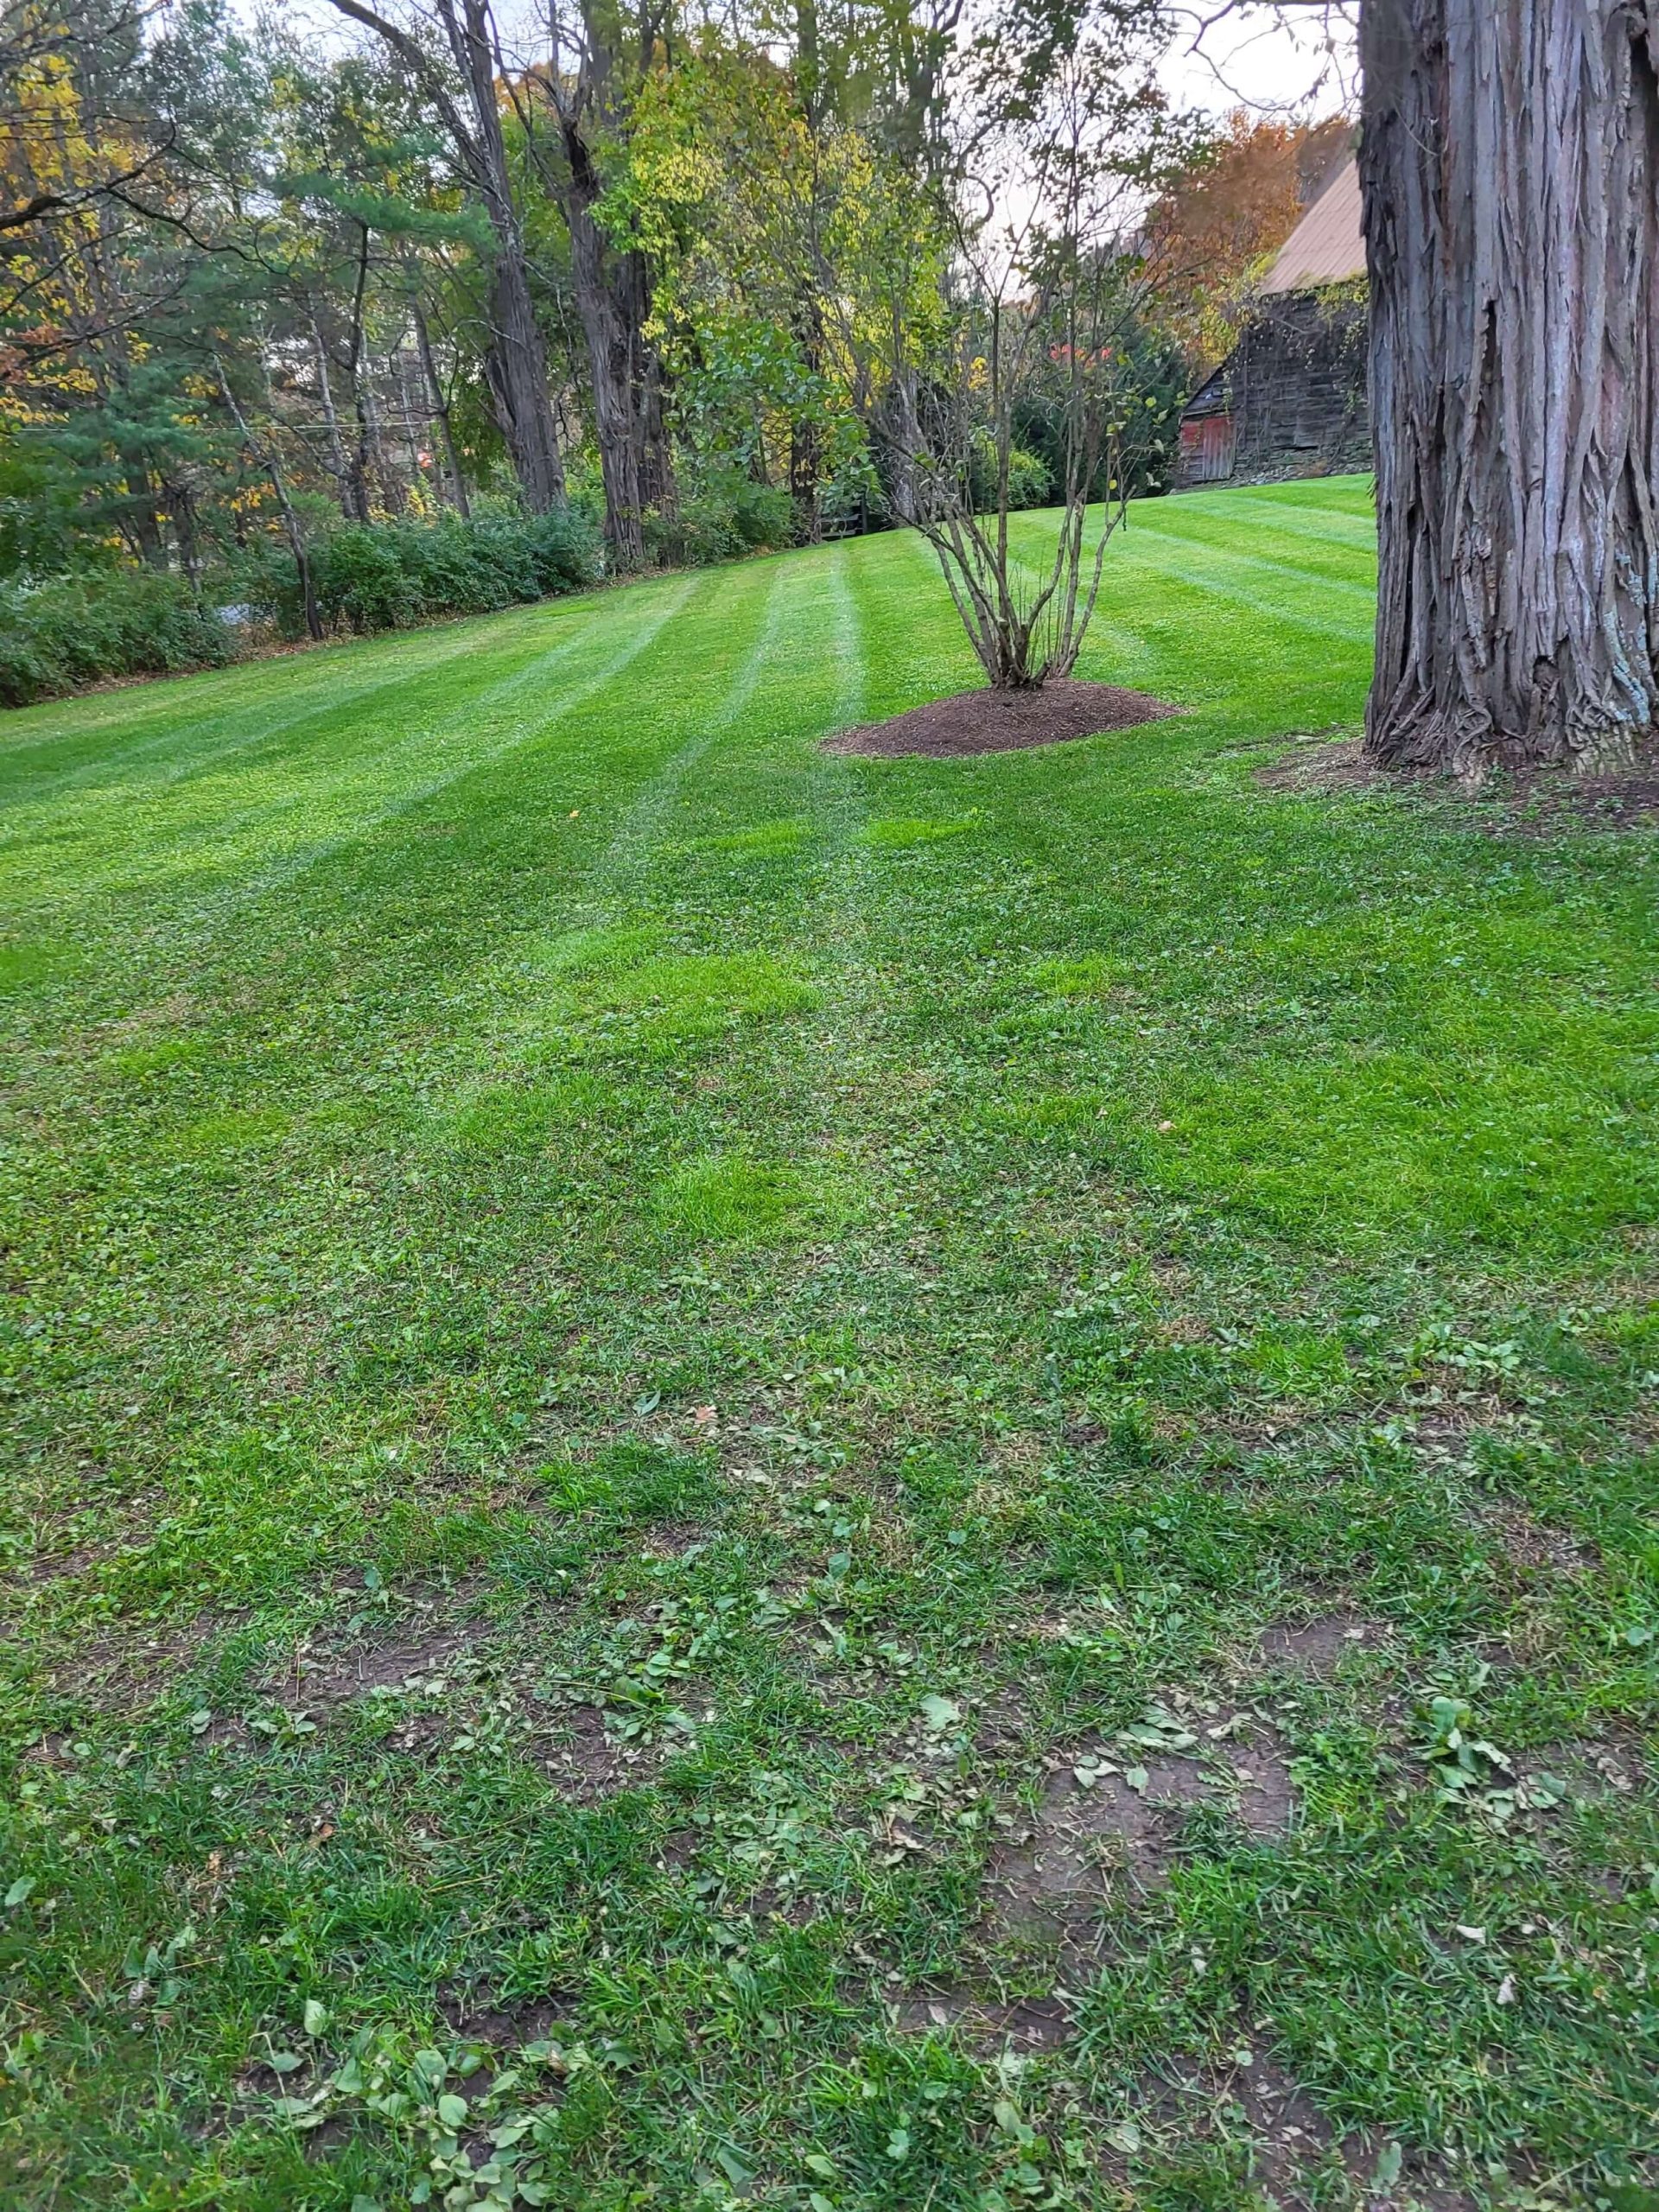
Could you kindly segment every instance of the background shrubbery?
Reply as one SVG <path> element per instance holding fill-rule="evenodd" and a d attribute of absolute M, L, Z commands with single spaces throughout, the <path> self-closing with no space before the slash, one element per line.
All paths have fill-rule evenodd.
<path fill-rule="evenodd" d="M 137 569 L 93 569 L 0 588 L 0 704 L 18 705 L 109 677 L 163 672 L 223 664 L 248 629 L 297 639 L 304 634 L 303 601 L 295 562 L 280 541 L 265 537 L 216 564 L 196 594 L 183 577 Z M 590 503 L 578 497 L 568 509 L 532 517 L 486 499 L 469 520 L 447 512 L 435 520 L 338 524 L 319 537 L 308 552 L 319 610 L 332 631 L 362 634 L 447 616 L 486 613 L 589 587 L 603 574 L 600 531 Z M 689 493 L 673 514 L 647 519 L 648 556 L 661 566 L 702 565 L 791 543 L 795 518 L 788 493 L 731 472 Z"/>
<path fill-rule="evenodd" d="M 787 490 L 760 483 L 736 471 L 726 472 L 683 495 L 673 514 L 649 513 L 644 522 L 647 556 L 662 565 L 673 567 L 706 565 L 756 550 L 785 548 L 793 541 L 795 512 Z"/>
<path fill-rule="evenodd" d="M 232 634 L 211 607 L 198 602 L 184 579 L 151 570 L 122 569 L 53 578 L 34 587 L 0 586 L 0 703 L 17 705 L 111 676 L 149 674 L 222 664 L 232 657 Z"/>
<path fill-rule="evenodd" d="M 601 573 L 597 536 L 590 522 L 574 508 L 531 517 L 487 513 L 469 521 L 448 514 L 434 524 L 346 524 L 334 531 L 313 554 L 314 578 L 323 620 L 360 632 L 402 626 L 435 616 L 489 612 L 587 587 Z M 276 611 L 286 629 L 298 631 L 297 585 L 288 604 Z"/>
<path fill-rule="evenodd" d="M 207 578 L 198 598 L 184 578 L 142 569 L 94 570 L 0 588 L 0 704 L 18 705 L 110 677 L 167 672 L 223 664 L 232 657 L 244 623 L 223 620 L 220 609 L 245 610 L 245 623 L 293 639 L 304 633 L 302 599 L 296 565 L 286 551 L 270 541 L 240 553 Z M 591 519 L 573 509 L 539 516 L 488 512 L 468 522 L 449 514 L 435 522 L 341 525 L 310 550 L 313 576 L 322 618 L 334 628 L 363 633 L 442 616 L 487 612 L 587 587 L 601 574 L 598 537 Z"/>

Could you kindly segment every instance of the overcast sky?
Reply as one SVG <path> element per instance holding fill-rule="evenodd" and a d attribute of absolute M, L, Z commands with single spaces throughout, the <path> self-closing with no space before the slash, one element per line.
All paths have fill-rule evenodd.
<path fill-rule="evenodd" d="M 1265 10 L 1218 22 L 1197 36 L 1204 16 L 1195 9 L 1192 28 L 1176 43 L 1164 67 L 1163 79 L 1176 105 L 1224 111 L 1242 104 L 1256 110 L 1294 110 L 1300 116 L 1321 117 L 1356 103 L 1357 86 L 1351 29 L 1312 10 L 1313 20 L 1287 27 Z"/>
<path fill-rule="evenodd" d="M 1299 29 L 1284 28 L 1265 7 L 1242 20 L 1227 19 L 1206 31 L 1196 52 L 1192 50 L 1194 35 L 1204 16 L 1213 11 L 1213 0 L 1192 0 L 1191 26 L 1173 47 L 1161 75 L 1174 104 L 1223 113 L 1242 104 L 1268 111 L 1287 108 L 1312 117 L 1331 113 L 1353 93 L 1351 41 L 1339 35 L 1337 52 L 1326 51 L 1326 29 L 1320 19 Z M 346 33 L 346 25 L 326 0 L 287 0 L 286 12 L 332 39 Z M 532 27 L 542 11 L 531 0 L 499 0 L 500 21 L 519 35 L 513 42 L 535 46 Z M 257 0 L 241 0 L 246 12 L 252 13 Z"/>

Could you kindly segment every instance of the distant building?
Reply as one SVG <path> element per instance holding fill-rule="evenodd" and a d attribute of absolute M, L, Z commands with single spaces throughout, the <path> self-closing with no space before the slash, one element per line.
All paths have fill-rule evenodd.
<path fill-rule="evenodd" d="M 1259 305 L 1233 352 L 1193 394 L 1181 415 L 1177 488 L 1229 480 L 1265 480 L 1368 469 L 1372 459 L 1367 391 L 1367 311 L 1363 286 L 1365 271 L 1358 176 L 1352 156 L 1341 163 L 1281 248 L 1261 287 Z"/>

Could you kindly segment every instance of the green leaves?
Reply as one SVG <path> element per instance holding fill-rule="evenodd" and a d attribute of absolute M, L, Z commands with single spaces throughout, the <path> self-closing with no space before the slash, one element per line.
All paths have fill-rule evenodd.
<path fill-rule="evenodd" d="M 930 1732 L 942 1734 L 957 1726 L 962 1718 L 962 1708 L 957 1702 L 936 1694 L 931 1694 L 921 1698 L 920 1707 L 925 1724 Z"/>

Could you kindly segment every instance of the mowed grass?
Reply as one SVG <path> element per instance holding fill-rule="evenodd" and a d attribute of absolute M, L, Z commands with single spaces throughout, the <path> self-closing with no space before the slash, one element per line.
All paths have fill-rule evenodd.
<path fill-rule="evenodd" d="M 899 535 L 10 715 L 2 728 L 5 1065 L 3 2200 L 8 2207 L 799 2207 L 809 2212 L 1423 2202 L 1651 2207 L 1659 2175 L 1659 1836 L 1652 1758 L 1659 1608 L 1656 1479 L 1654 844 L 1649 830 L 1541 829 L 1498 804 L 1386 791 L 1292 795 L 1255 777 L 1300 738 L 1352 731 L 1367 680 L 1374 552 L 1368 486 L 1353 480 L 1198 496 L 1135 509 L 1080 671 L 1178 702 L 1182 718 L 1054 749 L 947 763 L 825 757 L 819 736 L 969 683 L 969 652 L 925 550 Z"/>

